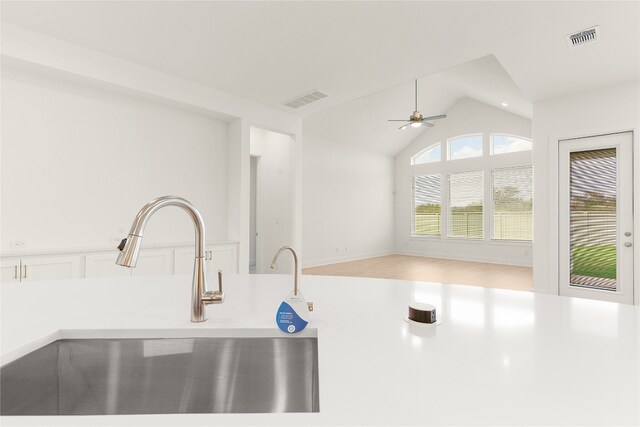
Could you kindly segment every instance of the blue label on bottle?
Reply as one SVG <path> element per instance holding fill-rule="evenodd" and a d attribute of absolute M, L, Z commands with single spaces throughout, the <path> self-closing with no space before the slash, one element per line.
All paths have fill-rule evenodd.
<path fill-rule="evenodd" d="M 278 309 L 276 317 L 276 322 L 280 330 L 287 333 L 296 333 L 301 331 L 308 325 L 308 321 L 301 317 L 292 306 L 285 301 L 283 301 Z M 306 302 L 304 307 L 306 308 Z"/>

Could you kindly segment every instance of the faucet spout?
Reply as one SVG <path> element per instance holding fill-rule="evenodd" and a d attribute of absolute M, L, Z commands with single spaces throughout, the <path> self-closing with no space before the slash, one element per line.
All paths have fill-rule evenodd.
<path fill-rule="evenodd" d="M 193 220 L 195 232 L 195 249 L 194 272 L 192 287 L 192 299 L 191 322 L 202 322 L 207 320 L 205 307 L 207 304 L 223 302 L 224 296 L 222 289 L 215 291 L 207 291 L 205 264 L 205 229 L 202 217 L 198 210 L 188 200 L 175 196 L 164 196 L 155 199 L 146 204 L 138 213 L 131 227 L 128 237 L 124 239 L 117 248 L 121 251 L 115 263 L 127 267 L 135 267 L 142 241 L 144 230 L 150 217 L 161 208 L 168 206 L 177 206 L 186 211 Z"/>
<path fill-rule="evenodd" d="M 270 268 L 273 269 L 275 268 L 277 260 L 281 253 L 285 251 L 285 250 L 289 250 L 292 254 L 294 259 L 294 295 L 298 295 L 298 281 L 299 273 L 298 258 L 297 254 L 294 249 L 288 246 L 284 246 L 278 250 L 273 259 Z"/>

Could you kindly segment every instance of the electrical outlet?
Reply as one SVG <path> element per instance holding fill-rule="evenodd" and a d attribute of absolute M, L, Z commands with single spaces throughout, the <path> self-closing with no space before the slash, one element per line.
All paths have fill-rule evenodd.
<path fill-rule="evenodd" d="M 10 242 L 10 248 L 13 249 L 27 249 L 27 242 L 23 240 L 15 240 Z"/>

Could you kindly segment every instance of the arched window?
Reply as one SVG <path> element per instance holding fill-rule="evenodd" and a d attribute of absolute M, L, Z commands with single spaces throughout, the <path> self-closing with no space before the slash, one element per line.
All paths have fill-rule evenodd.
<path fill-rule="evenodd" d="M 491 134 L 491 155 L 509 153 L 532 150 L 532 141 L 522 137 L 504 134 Z"/>
<path fill-rule="evenodd" d="M 411 238 L 456 239 L 472 239 L 486 241 L 530 242 L 532 238 L 533 188 L 533 174 L 530 155 L 533 141 L 525 137 L 499 133 L 476 133 L 455 136 L 428 146 L 411 157 L 411 165 L 422 165 L 411 169 L 413 206 L 411 225 Z M 488 147 L 484 148 L 484 141 L 489 142 Z"/>
<path fill-rule="evenodd" d="M 424 149 L 415 155 L 411 159 L 411 165 L 417 165 L 421 164 L 437 162 L 441 161 L 441 143 L 439 142 Z"/>
<path fill-rule="evenodd" d="M 483 134 L 472 134 L 470 135 L 463 135 L 448 139 L 448 153 L 447 160 L 453 160 L 477 157 L 483 157 Z"/>

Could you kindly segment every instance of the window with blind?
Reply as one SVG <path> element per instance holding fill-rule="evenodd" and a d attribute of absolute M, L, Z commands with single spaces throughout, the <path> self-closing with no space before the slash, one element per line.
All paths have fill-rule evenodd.
<path fill-rule="evenodd" d="M 571 254 L 570 271 L 571 286 L 575 286 L 615 291 L 617 287 L 617 255 L 616 251 L 617 237 L 617 154 L 615 148 L 570 152 L 570 250 Z"/>
<path fill-rule="evenodd" d="M 532 172 L 532 166 L 519 166 L 492 170 L 492 196 L 493 230 L 492 238 L 496 240 L 532 240 L 532 207 L 533 203 Z"/>
<path fill-rule="evenodd" d="M 414 202 L 412 232 L 413 236 L 440 236 L 441 232 L 441 174 L 433 174 L 431 175 L 414 176 L 413 181 L 413 198 Z"/>
<path fill-rule="evenodd" d="M 483 170 L 454 173 L 449 174 L 449 202 L 448 237 L 461 238 L 483 239 Z"/>

